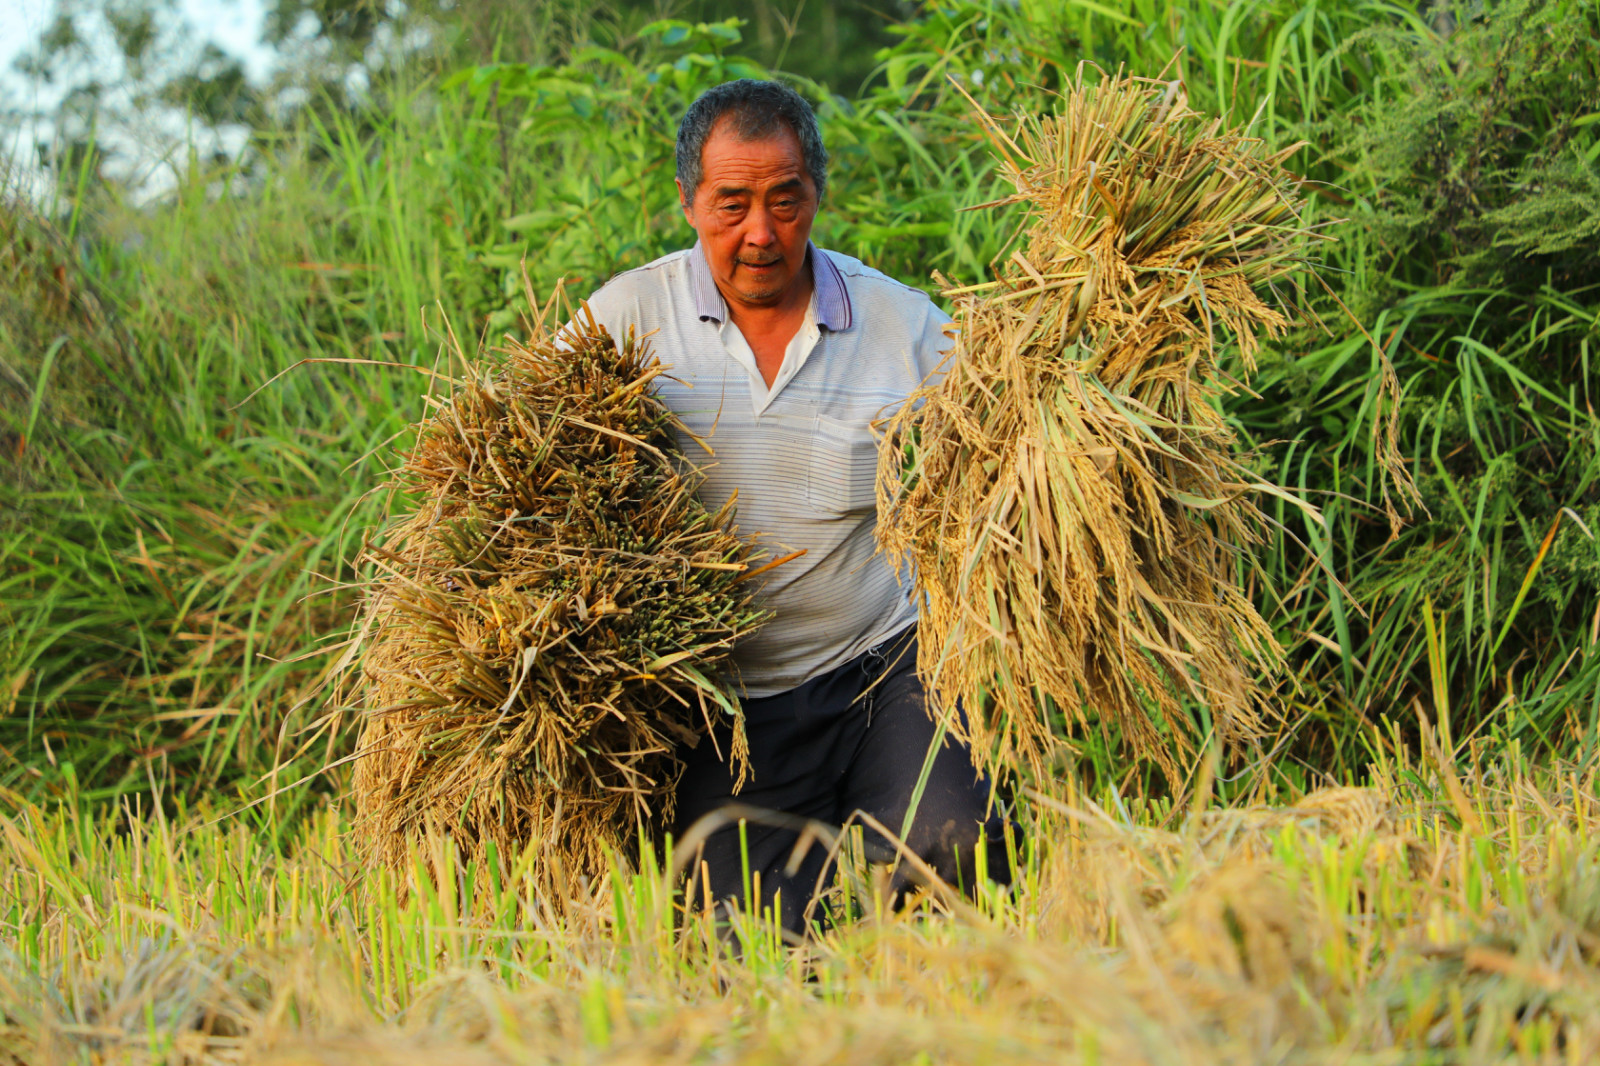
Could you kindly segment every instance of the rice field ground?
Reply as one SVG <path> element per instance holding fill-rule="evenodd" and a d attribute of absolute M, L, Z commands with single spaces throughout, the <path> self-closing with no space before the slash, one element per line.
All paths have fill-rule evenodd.
<path fill-rule="evenodd" d="M 1417 763 L 1380 756 L 1365 784 L 1224 806 L 1196 797 L 1178 810 L 1078 794 L 1033 802 L 1025 874 L 1009 892 L 989 887 L 972 906 L 928 901 L 898 913 L 875 906 L 871 871 L 841 878 L 860 917 L 810 945 L 785 946 L 771 927 L 741 916 L 742 953 L 678 911 L 662 864 L 574 889 L 566 901 L 536 895 L 525 856 L 508 855 L 484 869 L 460 866 L 447 839 L 427 841 L 406 873 L 369 874 L 358 862 L 344 813 L 330 805 L 276 838 L 267 810 L 220 821 L 203 809 L 164 815 L 136 802 L 96 813 L 80 802 L 20 806 L 0 822 L 0 1061 L 31 1064 L 124 1062 L 321 1064 L 484 1063 L 1388 1063 L 1593 1062 L 1600 1048 L 1600 784 L 1595 773 L 1525 766 L 1515 755 Z"/>

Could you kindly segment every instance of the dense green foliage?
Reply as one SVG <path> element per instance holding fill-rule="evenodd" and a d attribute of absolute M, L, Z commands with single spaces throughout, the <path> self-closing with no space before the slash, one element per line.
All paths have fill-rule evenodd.
<path fill-rule="evenodd" d="M 420 411 L 418 367 L 435 361 L 442 314 L 465 335 L 515 328 L 522 262 L 540 292 L 565 275 L 583 289 L 688 241 L 670 181 L 673 124 L 694 94 L 725 78 L 758 71 L 735 23 L 597 21 L 550 61 L 439 70 L 422 60 L 384 77 L 364 105 L 307 107 L 287 128 L 261 128 L 239 163 L 193 162 L 182 185 L 154 206 L 125 207 L 84 175 L 40 213 L 10 202 L 0 227 L 0 444 L 7 457 L 0 509 L 0 783 L 52 788 L 66 762 L 90 793 L 134 788 L 168 769 L 184 788 L 254 784 L 280 758 L 306 750 L 283 784 L 345 742 L 339 730 L 303 731 L 326 707 L 314 692 L 350 612 L 348 560 L 374 523 L 388 442 Z M 1371 0 L 1133 3 L 1120 8 L 1061 0 L 974 0 L 933 5 L 898 27 L 864 90 L 795 79 L 817 103 L 835 164 L 817 239 L 923 287 L 934 272 L 977 281 L 1011 236 L 1004 212 L 962 210 L 998 192 L 977 130 L 945 77 L 959 78 L 989 109 L 1042 108 L 1081 60 L 1184 79 L 1194 106 L 1246 121 L 1272 143 L 1308 142 L 1292 161 L 1313 181 L 1313 220 L 1334 233 L 1312 301 L 1321 316 L 1275 349 L 1226 409 L 1272 475 L 1323 508 L 1324 525 L 1287 506 L 1256 583 L 1265 612 L 1293 653 L 1284 772 L 1350 776 L 1364 764 L 1375 724 L 1444 717 L 1447 738 L 1479 729 L 1548 751 L 1588 755 L 1599 713 L 1600 434 L 1588 383 L 1598 314 L 1600 20 L 1594 0 L 1495 3 L 1453 11 Z M 1421 507 L 1379 473 L 1387 447 L 1398 447 L 1420 488 Z M 1094 751 L 1094 768 L 1120 778 L 1116 751 Z"/>
<path fill-rule="evenodd" d="M 1506 711 L 1505 725 L 1552 743 L 1592 739 L 1597 709 L 1593 645 L 1600 558 L 1600 440 L 1591 402 L 1589 354 L 1600 306 L 1600 269 L 1596 265 L 1600 140 L 1592 123 L 1600 109 L 1600 7 L 1517 1 L 1452 26 L 1447 37 L 1378 27 L 1350 45 L 1351 58 L 1393 57 L 1393 81 L 1312 128 L 1311 136 L 1343 167 L 1352 224 L 1340 265 L 1350 272 L 1340 292 L 1359 320 L 1385 345 L 1403 383 L 1402 444 L 1421 492 L 1421 509 L 1401 536 L 1346 525 L 1351 590 L 1373 612 L 1359 660 L 1367 669 L 1353 691 L 1364 711 L 1391 703 L 1431 653 L 1437 711 L 1449 700 L 1475 725 L 1496 709 Z"/>

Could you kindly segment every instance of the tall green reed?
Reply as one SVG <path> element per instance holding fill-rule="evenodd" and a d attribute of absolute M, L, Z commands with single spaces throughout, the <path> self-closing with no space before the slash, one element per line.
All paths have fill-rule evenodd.
<path fill-rule="evenodd" d="M 319 102 L 286 127 L 259 131 L 245 163 L 196 169 L 161 203 L 138 209 L 108 203 L 81 182 L 64 201 L 56 259 L 106 311 L 46 365 L 52 337 L 8 333 L 2 355 L 24 384 L 5 408 L 7 441 L 30 429 L 27 476 L 1 488 L 0 597 L 4 621 L 0 781 L 46 788 L 71 761 L 86 784 L 111 791 L 141 788 L 152 759 L 198 789 L 249 784 L 309 738 L 297 731 L 326 707 L 310 695 L 349 614 L 348 559 L 383 507 L 366 492 L 382 480 L 387 450 L 418 410 L 419 368 L 435 365 L 442 321 L 473 336 L 517 328 L 515 295 L 524 263 L 538 290 L 566 276 L 577 290 L 690 241 L 671 184 L 672 125 L 696 92 L 726 77 L 764 73 L 742 55 L 737 24 L 663 21 L 637 31 L 614 22 L 561 30 L 576 43 L 563 54 L 444 73 L 425 64 L 387 73 L 361 108 Z M 1316 772 L 1353 773 L 1370 757 L 1370 723 L 1438 713 L 1425 621 L 1431 612 L 1458 734 L 1479 727 L 1562 750 L 1581 743 L 1600 703 L 1593 633 L 1596 432 L 1586 382 L 1597 306 L 1592 292 L 1558 272 L 1529 285 L 1444 277 L 1438 235 L 1415 225 L 1397 246 L 1393 226 L 1411 210 L 1393 194 L 1419 172 L 1363 141 L 1427 90 L 1446 110 L 1482 99 L 1447 57 L 1494 39 L 1497 13 L 1455 12 L 1449 37 L 1441 12 L 1373 0 L 1105 5 L 1073 0 L 973 1 L 925 8 L 878 57 L 878 75 L 854 98 L 798 81 L 818 105 L 835 165 L 817 239 L 913 284 L 980 279 L 1011 236 L 1004 210 L 965 210 L 997 195 L 991 158 L 948 78 L 956 78 L 993 112 L 1051 106 L 1050 92 L 1082 62 L 1184 78 L 1192 101 L 1283 145 L 1308 140 L 1294 160 L 1313 183 L 1313 223 L 1331 226 L 1318 304 L 1326 332 L 1310 326 L 1266 356 L 1252 387 L 1224 405 L 1266 471 L 1322 508 L 1322 525 L 1287 507 L 1258 586 L 1298 664 L 1299 687 L 1282 697 L 1302 731 L 1292 750 Z M 1381 385 L 1385 359 L 1401 384 L 1399 441 L 1429 507 L 1396 531 L 1385 517 L 1381 430 L 1395 409 Z M 1578 153 L 1591 152 L 1597 125 L 1557 99 L 1517 121 L 1559 129 Z M 95 378 L 127 396 L 95 407 L 66 385 Z M 1581 5 L 1553 1 L 1536 9 L 1562 27 L 1584 17 Z M 1115 744 L 1089 754 L 1098 774 L 1124 773 Z M 301 768 L 309 771 L 330 752 L 322 735 Z M 1518 182 L 1497 185 L 1514 217 Z"/>

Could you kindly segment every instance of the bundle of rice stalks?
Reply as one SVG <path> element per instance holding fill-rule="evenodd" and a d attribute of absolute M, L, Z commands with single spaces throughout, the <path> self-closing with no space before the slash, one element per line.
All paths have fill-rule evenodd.
<path fill-rule="evenodd" d="M 921 673 L 945 709 L 964 704 L 976 754 L 988 767 L 1044 769 L 1065 729 L 1115 724 L 1136 755 L 1153 758 L 1175 782 L 1198 738 L 1182 703 L 1187 696 L 1207 706 L 1220 739 L 1237 744 L 1261 736 L 1266 719 L 1260 681 L 1282 654 L 1239 581 L 1262 518 L 1250 495 L 1259 485 L 1235 459 L 1235 440 L 1213 403 L 1229 382 L 1218 367 L 1218 350 L 1231 339 L 1248 371 L 1260 336 L 1280 333 L 1290 322 L 1276 285 L 1305 267 L 1295 179 L 1281 166 L 1288 155 L 1191 110 L 1179 85 L 1118 76 L 1091 86 L 1080 72 L 1056 116 L 1022 118 L 1015 138 L 977 110 L 1015 193 L 997 203 L 1026 205 L 1014 252 L 991 282 L 945 290 L 954 303 L 958 338 L 944 378 L 921 389 L 888 424 L 879 470 L 879 542 L 887 554 L 914 562 L 922 608 Z"/>
<path fill-rule="evenodd" d="M 729 507 L 710 514 L 695 497 L 697 479 L 674 443 L 675 419 L 650 389 L 664 369 L 632 334 L 617 344 L 585 309 L 559 335 L 545 328 L 553 302 L 526 343 L 515 342 L 460 383 L 420 430 L 399 482 L 417 505 L 368 556 L 382 571 L 369 599 L 360 699 L 363 726 L 354 778 L 359 830 L 371 860 L 391 863 L 406 855 L 408 839 L 430 830 L 450 832 L 468 854 L 483 854 L 492 840 L 502 856 L 536 844 L 539 877 L 601 875 L 610 854 L 626 856 L 644 828 L 670 817 L 679 742 L 697 742 L 720 715 L 732 717 L 733 760 L 744 757 L 738 705 L 718 680 L 732 644 L 764 620 L 750 602 L 750 547 L 736 536 Z"/>

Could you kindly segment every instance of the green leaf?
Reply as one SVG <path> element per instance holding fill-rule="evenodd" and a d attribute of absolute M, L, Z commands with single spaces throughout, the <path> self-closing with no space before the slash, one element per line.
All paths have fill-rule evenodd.
<path fill-rule="evenodd" d="M 742 40 L 742 35 L 738 27 L 743 24 L 743 20 L 736 17 L 731 17 L 720 22 L 714 23 L 701 23 L 697 28 L 707 35 L 736 44 Z"/>
<path fill-rule="evenodd" d="M 680 28 L 687 30 L 688 23 L 682 20 L 672 19 L 661 19 L 649 23 L 639 30 L 639 37 L 661 36 L 673 29 Z"/>
<path fill-rule="evenodd" d="M 867 223 L 856 223 L 855 233 L 862 240 L 873 241 L 907 237 L 942 237 L 950 234 L 951 226 L 948 221 L 931 221 L 929 222 L 911 222 L 882 225 Z"/>
<path fill-rule="evenodd" d="M 895 92 L 901 92 L 905 87 L 910 71 L 921 62 L 921 57 L 916 55 L 901 55 L 890 60 L 885 67 L 885 72 L 890 88 Z"/>
<path fill-rule="evenodd" d="M 570 56 L 569 65 L 574 66 L 586 63 L 599 63 L 615 67 L 622 71 L 637 70 L 636 66 L 627 56 L 615 50 L 598 46 L 587 46 L 576 50 Z"/>
<path fill-rule="evenodd" d="M 507 219 L 502 224 L 504 228 L 514 233 L 538 232 L 559 227 L 572 219 L 572 211 L 569 206 L 556 209 L 536 210 L 520 214 Z"/>

